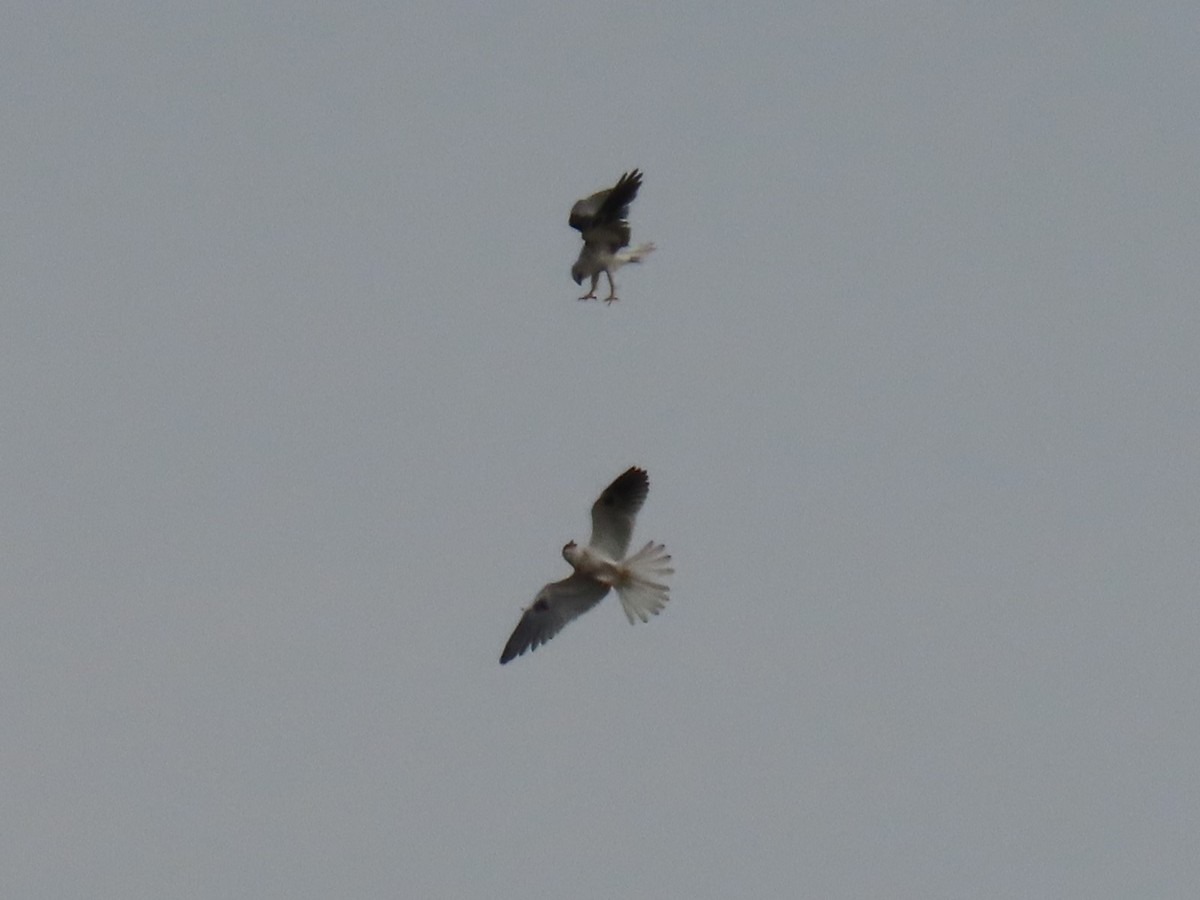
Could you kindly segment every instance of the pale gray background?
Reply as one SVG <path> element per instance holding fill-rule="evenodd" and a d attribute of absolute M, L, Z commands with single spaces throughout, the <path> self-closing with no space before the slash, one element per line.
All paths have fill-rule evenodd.
<path fill-rule="evenodd" d="M 1197 895 L 1200 822 L 1200 448 L 1200 61 L 1195 3 L 460 4 L 161 2 L 8 6 L 0 32 L 2 375 L 0 894 L 15 898 L 1183 898 Z M 587 535 L 587 505 L 630 463 L 648 467 L 653 486 L 634 538 L 665 540 L 677 559 L 672 604 L 652 624 L 630 628 L 612 599 L 531 656 L 496 664 L 521 608 L 545 581 L 565 575 L 561 543 Z M 618 305 L 577 304 L 569 204 L 636 165 L 646 172 L 633 237 L 661 245 L 646 265 L 621 273 Z"/>

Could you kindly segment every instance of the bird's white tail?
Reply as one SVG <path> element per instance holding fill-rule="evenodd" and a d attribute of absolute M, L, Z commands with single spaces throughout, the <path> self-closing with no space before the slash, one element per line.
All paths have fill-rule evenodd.
<path fill-rule="evenodd" d="M 636 618 L 646 623 L 651 615 L 657 615 L 667 604 L 669 588 L 664 582 L 665 577 L 674 573 L 674 569 L 670 566 L 671 556 L 665 552 L 665 545 L 649 542 L 640 551 L 622 561 L 621 566 L 625 576 L 615 585 L 621 604 L 630 624 L 634 624 Z"/>
<path fill-rule="evenodd" d="M 614 259 L 617 265 L 613 268 L 618 268 L 628 263 L 639 263 L 648 255 L 656 249 L 655 243 L 648 242 L 621 250 L 614 254 Z"/>

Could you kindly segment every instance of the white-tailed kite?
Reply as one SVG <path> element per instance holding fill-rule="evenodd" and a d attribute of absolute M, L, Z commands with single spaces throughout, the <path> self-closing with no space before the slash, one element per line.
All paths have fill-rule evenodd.
<path fill-rule="evenodd" d="M 630 467 L 606 488 L 592 507 L 592 533 L 588 547 L 579 547 L 573 540 L 563 547 L 562 554 L 575 570 L 568 578 L 544 586 L 524 613 L 500 656 L 501 665 L 549 640 L 569 622 L 595 606 L 614 587 L 631 625 L 638 619 L 644 622 L 664 608 L 670 591 L 662 579 L 674 572 L 664 545 L 650 542 L 632 556 L 625 557 L 637 514 L 647 497 L 649 485 L 647 473 L 638 467 Z"/>
<path fill-rule="evenodd" d="M 576 284 L 581 285 L 584 277 L 591 276 L 591 286 L 589 292 L 578 299 L 582 300 L 595 299 L 600 273 L 606 274 L 610 285 L 610 295 L 604 299 L 609 303 L 617 300 L 612 273 L 625 264 L 638 262 L 655 249 L 654 243 L 645 243 L 629 248 L 631 232 L 627 218 L 630 204 L 636 196 L 641 184 L 642 174 L 636 169 L 622 175 L 614 187 L 600 191 L 575 203 L 568 218 L 570 226 L 580 231 L 584 244 L 577 260 L 572 267 L 572 276 Z"/>

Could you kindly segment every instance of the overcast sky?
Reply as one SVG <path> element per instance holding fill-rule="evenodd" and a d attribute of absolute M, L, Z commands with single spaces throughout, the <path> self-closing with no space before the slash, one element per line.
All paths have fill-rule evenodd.
<path fill-rule="evenodd" d="M 1200 878 L 1200 57 L 1195 3 L 927 3 L 220 3 L 10 4 L 0 36 L 0 297 L 0 529 L 0 893 L 12 898 L 1021 898 L 1193 898 Z M 633 539 L 665 541 L 678 569 L 665 613 L 631 629 L 612 597 L 533 654 L 498 665 L 505 640 L 540 586 L 567 574 L 561 544 L 588 536 L 587 508 L 611 478 L 635 463 L 649 470 L 652 487 Z M 619 304 L 580 303 L 568 273 L 580 242 L 566 222 L 571 203 L 637 165 L 646 173 L 631 225 L 658 253 L 618 274 Z"/>

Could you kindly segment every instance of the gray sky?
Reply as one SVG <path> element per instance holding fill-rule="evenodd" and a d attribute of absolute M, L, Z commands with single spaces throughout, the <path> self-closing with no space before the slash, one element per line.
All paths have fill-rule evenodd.
<path fill-rule="evenodd" d="M 1194 3 L 464 4 L 410 4 L 17 3 L 0 32 L 2 367 L 0 870 L 4 896 L 71 898 L 587 897 L 1192 898 L 1200 830 L 1200 303 L 1200 64 Z M 587 536 L 587 508 L 602 487 L 632 463 L 648 468 L 653 486 L 634 538 L 664 540 L 676 558 L 671 605 L 648 625 L 630 628 L 612 598 L 535 653 L 500 668 L 499 650 L 540 585 L 567 573 L 560 545 Z M 619 275 L 620 304 L 578 304 L 569 204 L 637 165 L 647 173 L 632 225 L 659 253 Z"/>

